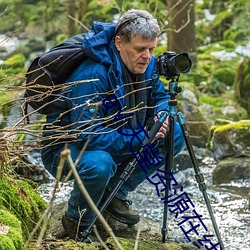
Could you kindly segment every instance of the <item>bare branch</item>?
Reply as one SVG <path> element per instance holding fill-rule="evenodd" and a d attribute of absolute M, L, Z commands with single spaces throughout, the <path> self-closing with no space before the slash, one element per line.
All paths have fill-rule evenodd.
<path fill-rule="evenodd" d="M 106 221 L 98 209 L 90 196 L 87 191 L 83 183 L 80 178 L 79 174 L 78 174 L 72 159 L 71 157 L 70 150 L 68 149 L 66 149 L 61 152 L 61 156 L 62 158 L 66 158 L 73 173 L 74 178 L 77 183 L 80 190 L 81 191 L 92 210 L 93 211 L 94 211 L 98 218 L 100 222 L 101 222 L 105 229 L 113 239 L 118 249 L 123 250 L 123 248 L 120 244 L 113 232 L 111 228 Z"/>

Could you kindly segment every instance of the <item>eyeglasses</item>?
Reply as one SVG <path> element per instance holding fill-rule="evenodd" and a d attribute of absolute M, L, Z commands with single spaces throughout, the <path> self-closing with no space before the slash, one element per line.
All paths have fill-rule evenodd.
<path fill-rule="evenodd" d="M 124 29 L 127 25 L 132 23 L 139 18 L 142 18 L 140 17 L 134 17 L 136 18 L 129 19 L 120 24 L 116 29 L 115 35 L 116 33 L 116 35 L 119 34 L 120 31 Z"/>

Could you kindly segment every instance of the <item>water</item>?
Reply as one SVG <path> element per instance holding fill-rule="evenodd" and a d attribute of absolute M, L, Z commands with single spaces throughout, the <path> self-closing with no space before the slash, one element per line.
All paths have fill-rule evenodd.
<path fill-rule="evenodd" d="M 250 250 L 250 202 L 249 198 L 250 188 L 250 180 L 232 182 L 228 184 L 213 186 L 211 175 L 212 171 L 215 166 L 215 162 L 210 158 L 205 158 L 202 163 L 201 170 L 204 176 L 207 187 L 207 193 L 209 197 L 209 201 L 212 207 L 214 216 L 226 250 Z M 160 228 L 162 227 L 163 203 L 157 195 L 155 187 L 147 181 L 139 186 L 136 192 L 130 193 L 130 197 L 133 201 L 133 208 L 139 211 L 140 215 L 148 219 Z M 199 190 L 195 180 L 193 167 L 180 171 L 174 175 L 178 183 L 184 187 L 183 191 L 187 192 L 188 196 L 191 200 L 197 213 L 202 216 L 202 221 L 209 231 L 206 234 L 214 235 L 212 242 L 218 242 L 216 235 L 213 230 L 213 226 L 202 194 Z M 180 222 L 181 217 L 175 218 L 175 213 L 168 213 L 168 226 L 169 229 L 168 238 L 180 242 L 189 242 L 177 224 Z M 60 187 L 55 202 L 58 203 L 68 199 L 72 188 L 72 181 Z M 45 200 L 49 201 L 54 182 L 40 185 L 40 191 Z M 199 237 L 194 233 L 188 236 L 193 240 L 201 239 L 205 232 L 201 225 L 197 230 Z M 182 216 L 188 216 L 193 215 L 190 208 Z"/>

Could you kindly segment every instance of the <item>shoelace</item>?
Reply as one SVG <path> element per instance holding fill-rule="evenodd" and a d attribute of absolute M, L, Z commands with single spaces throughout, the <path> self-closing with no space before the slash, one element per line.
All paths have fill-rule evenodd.
<path fill-rule="evenodd" d="M 130 200 L 124 200 L 123 203 L 126 209 L 130 208 L 128 207 L 132 205 L 132 201 Z"/>

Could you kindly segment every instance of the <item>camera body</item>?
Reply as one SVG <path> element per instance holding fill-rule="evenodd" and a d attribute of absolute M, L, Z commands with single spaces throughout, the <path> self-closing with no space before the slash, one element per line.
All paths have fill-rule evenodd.
<path fill-rule="evenodd" d="M 162 76 L 165 76 L 168 80 L 178 76 L 182 73 L 187 73 L 190 69 L 192 65 L 192 62 L 190 58 L 187 53 L 183 53 L 177 54 L 173 51 L 169 51 L 165 52 L 157 58 L 156 63 L 156 65 L 157 73 Z"/>

